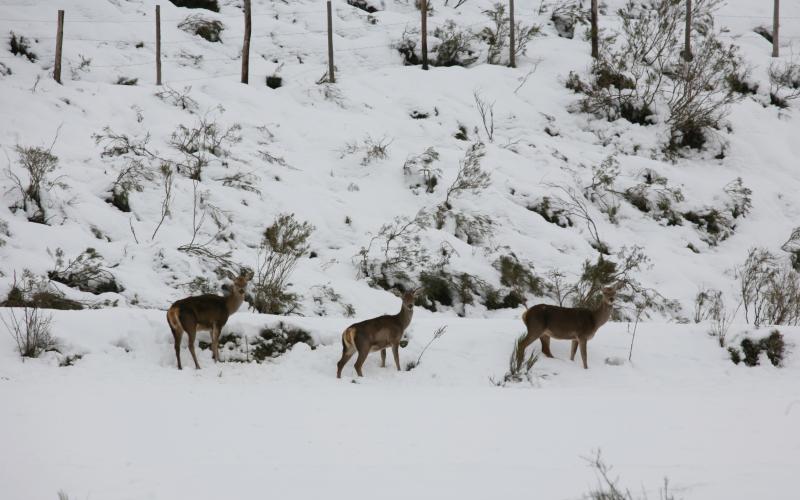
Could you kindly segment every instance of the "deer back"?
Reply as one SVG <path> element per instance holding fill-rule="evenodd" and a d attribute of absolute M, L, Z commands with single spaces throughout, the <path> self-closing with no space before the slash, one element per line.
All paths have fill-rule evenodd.
<path fill-rule="evenodd" d="M 539 329 L 547 332 L 552 338 L 569 339 L 593 335 L 600 326 L 596 320 L 594 311 L 583 308 L 568 308 L 550 305 L 540 304 L 531 308 L 525 315 L 524 320 L 527 327 Z"/>
<path fill-rule="evenodd" d="M 185 298 L 174 303 L 173 307 L 177 307 L 179 312 L 179 316 L 183 322 L 185 318 L 190 318 L 196 322 L 199 327 L 206 328 L 211 328 L 215 323 L 221 328 L 227 321 L 230 314 L 228 309 L 227 298 L 211 294 L 203 295 Z"/>
<path fill-rule="evenodd" d="M 355 324 L 349 327 L 355 329 L 355 342 L 357 346 L 384 348 L 399 342 L 403 334 L 405 327 L 396 315 L 385 315 L 363 321 Z"/>

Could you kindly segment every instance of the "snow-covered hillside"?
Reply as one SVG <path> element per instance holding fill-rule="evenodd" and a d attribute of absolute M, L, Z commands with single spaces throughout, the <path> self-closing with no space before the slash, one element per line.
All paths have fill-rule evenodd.
<path fill-rule="evenodd" d="M 693 317 L 698 291 L 720 289 L 731 313 L 740 297 L 735 271 L 755 246 L 788 260 L 781 247 L 800 222 L 800 125 L 796 100 L 785 109 L 769 104 L 771 44 L 753 29 L 771 26 L 772 2 L 728 0 L 715 12 L 714 30 L 723 41 L 736 44 L 758 90 L 738 100 L 703 149 L 664 154 L 669 135 L 662 115 L 651 125 L 600 119 L 576 109 L 579 95 L 566 87 L 571 72 L 585 77 L 592 61 L 583 23 L 572 38 L 561 37 L 551 19 L 554 8 L 568 2 L 516 1 L 516 22 L 541 28 L 513 67 L 488 63 L 487 43 L 473 42 L 475 62 L 464 67 L 408 67 L 399 49 L 418 37 L 419 12 L 411 0 L 367 0 L 379 10 L 370 14 L 341 0 L 333 1 L 336 84 L 325 83 L 327 68 L 325 1 L 254 0 L 249 86 L 239 83 L 243 24 L 241 0 L 220 0 L 220 13 L 161 4 L 163 86 L 156 86 L 153 0 L 0 0 L 0 147 L 4 153 L 0 189 L 0 303 L 20 282 L 101 311 L 57 312 L 52 331 L 70 354 L 84 354 L 74 367 L 58 368 L 53 356 L 21 364 L 8 337 L 0 336 L 0 436 L 5 443 L 0 478 L 14 499 L 42 498 L 61 488 L 78 498 L 254 498 L 273 493 L 296 498 L 355 495 L 361 481 L 384 496 L 468 498 L 522 494 L 544 498 L 578 498 L 593 481 L 580 457 L 600 447 L 635 491 L 643 483 L 654 498 L 662 476 L 669 475 L 684 498 L 753 498 L 768 484 L 771 498 L 793 498 L 792 468 L 800 464 L 800 444 L 795 436 L 798 362 L 790 357 L 783 369 L 736 367 L 706 333 L 708 324 L 677 324 Z M 297 298 L 286 319 L 311 330 L 320 348 L 296 347 L 273 365 L 212 364 L 210 355 L 202 354 L 203 372 L 178 374 L 163 311 L 175 300 L 200 291 L 220 292 L 230 273 L 260 268 L 265 230 L 283 213 L 314 227 L 284 291 Z M 625 290 L 616 319 L 631 319 L 644 297 L 660 301 L 639 329 L 633 364 L 604 365 L 605 358 L 626 359 L 632 325 L 611 323 L 589 344 L 590 372 L 565 362 L 568 343 L 558 344 L 558 358 L 537 363 L 540 390 L 500 390 L 487 377 L 503 375 L 512 340 L 522 332 L 522 303 L 556 302 L 558 284 L 574 283 L 600 255 L 598 242 L 608 247 L 605 259 L 648 258 L 630 273 L 638 291 Z M 400 375 L 369 360 L 366 380 L 356 386 L 334 378 L 340 330 L 354 320 L 397 310 L 399 299 L 381 288 L 417 286 L 423 280 L 444 287 L 454 303 L 417 306 L 404 362 L 418 354 L 439 324 L 451 325 L 418 369 Z M 435 30 L 449 25 L 476 33 L 493 25 L 485 13 L 495 2 L 429 0 L 432 49 L 442 43 Z M 58 159 L 43 185 L 40 214 L 23 192 L 27 179 L 17 147 L 47 149 Z M 781 61 L 793 61 L 800 44 L 800 2 L 781 5 Z M 78 258 L 94 261 L 107 285 L 90 290 L 63 283 Z M 209 42 L 178 27 L 188 15 L 221 22 L 220 43 Z M 658 216 L 617 193 L 639 193 L 670 196 L 670 214 Z M 52 80 L 57 9 L 65 9 L 62 85 Z M 471 159 L 490 177 L 481 187 L 448 192 Z M 278 320 L 243 308 L 227 329 L 235 332 Z M 600 25 L 609 33 L 620 28 L 620 0 L 601 1 Z M 215 145 L 203 151 L 186 147 L 187 135 L 202 127 Z M 601 166 L 617 169 L 612 183 L 590 192 Z M 740 307 L 730 334 L 734 342 L 751 329 Z M 403 258 L 389 279 L 377 270 L 390 256 Z M 591 221 L 566 208 L 573 193 Z M 733 213 L 720 231 L 706 216 Z M 509 283 L 503 269 L 510 263 L 521 283 Z M 797 329 L 781 329 L 790 346 L 798 341 Z M 493 118 L 482 120 L 479 103 L 492 108 Z M 405 227 L 409 232 L 387 241 L 388 231 Z M 22 42 L 31 58 L 8 50 Z"/>

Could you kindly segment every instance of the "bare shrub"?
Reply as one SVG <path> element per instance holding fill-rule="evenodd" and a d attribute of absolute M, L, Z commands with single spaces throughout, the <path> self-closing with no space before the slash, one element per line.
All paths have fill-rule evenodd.
<path fill-rule="evenodd" d="M 770 96 L 772 104 L 782 108 L 787 108 L 789 105 L 789 101 L 800 98 L 800 64 L 794 61 L 787 61 L 783 62 L 772 62 L 768 70 L 768 75 L 770 83 Z"/>
<path fill-rule="evenodd" d="M 602 254 L 609 254 L 610 250 L 606 243 L 601 239 L 597 226 L 586 199 L 583 194 L 578 192 L 570 186 L 566 186 L 551 184 L 549 187 L 562 192 L 563 198 L 553 198 L 553 201 L 549 203 L 553 208 L 557 212 L 568 220 L 582 220 L 584 221 L 592 239 L 591 243 L 592 247 Z"/>
<path fill-rule="evenodd" d="M 15 150 L 18 156 L 18 164 L 24 172 L 25 177 L 21 178 L 9 166 L 6 170 L 6 175 L 13 184 L 12 188 L 19 193 L 21 206 L 16 206 L 11 209 L 22 209 L 26 214 L 29 222 L 46 223 L 47 219 L 44 201 L 46 194 L 56 187 L 66 188 L 65 184 L 60 181 L 60 177 L 52 177 L 58 167 L 58 157 L 51 153 L 55 140 L 49 148 L 16 146 Z"/>
<path fill-rule="evenodd" d="M 463 159 L 460 163 L 456 178 L 446 191 L 446 196 L 443 206 L 449 210 L 451 207 L 451 199 L 468 191 L 474 194 L 478 194 L 485 189 L 491 184 L 491 177 L 490 173 L 483 169 L 481 163 L 485 155 L 485 148 L 484 144 L 480 142 L 476 142 L 468 148 Z"/>
<path fill-rule="evenodd" d="M 706 131 L 710 129 L 718 129 L 728 113 L 729 106 L 742 99 L 742 94 L 735 92 L 728 83 L 732 75 L 736 75 L 742 64 L 735 45 L 726 45 L 710 34 L 700 38 L 690 61 L 680 58 L 673 71 L 672 83 L 667 94 L 667 104 L 670 115 L 667 121 L 670 127 L 670 136 L 669 148 L 673 150 L 682 147 L 700 149 L 706 143 Z"/>
<path fill-rule="evenodd" d="M 628 489 L 624 489 L 618 485 L 620 479 L 616 478 L 612 478 L 612 468 L 603 461 L 600 450 L 597 450 L 593 457 L 585 458 L 590 467 L 594 469 L 598 482 L 597 486 L 588 492 L 584 497 L 590 500 L 647 500 L 647 496 L 639 497 L 634 497 Z M 669 492 L 669 481 L 665 477 L 663 486 L 659 491 L 659 500 L 675 500 L 674 495 Z"/>
<path fill-rule="evenodd" d="M 360 153 L 362 157 L 360 163 L 363 166 L 367 166 L 375 161 L 387 159 L 389 155 L 389 150 L 392 140 L 386 136 L 376 139 L 368 134 L 361 142 L 357 141 L 349 142 L 340 150 L 340 158 L 355 154 Z"/>
<path fill-rule="evenodd" d="M 586 198 L 598 207 L 599 210 L 606 215 L 609 221 L 614 224 L 618 223 L 619 200 L 623 195 L 615 189 L 615 183 L 619 174 L 619 164 L 614 156 L 607 156 L 600 165 L 596 165 L 592 167 L 592 178 L 591 183 L 583 188 L 583 193 Z"/>
<path fill-rule="evenodd" d="M 487 64 L 507 64 L 507 44 L 509 39 L 510 19 L 507 13 L 505 4 L 497 2 L 493 4 L 492 8 L 482 11 L 494 25 L 485 28 L 477 35 L 488 45 L 487 56 Z M 527 45 L 540 31 L 540 27 L 535 25 L 527 26 L 517 22 L 515 26 L 515 44 L 514 51 L 515 55 L 521 55 L 525 53 Z"/>
<path fill-rule="evenodd" d="M 6 243 L 6 238 L 10 238 L 11 234 L 9 230 L 8 223 L 4 220 L 0 219 L 0 247 L 3 247 Z M 3 276 L 2 271 L 0 271 L 0 276 Z"/>
<path fill-rule="evenodd" d="M 434 192 L 442 173 L 441 169 L 433 167 L 433 163 L 439 160 L 439 153 L 432 147 L 428 147 L 426 150 L 418 155 L 408 157 L 403 166 L 403 171 L 405 176 L 411 179 L 410 187 L 415 191 L 424 186 L 425 192 L 430 193 Z"/>
<path fill-rule="evenodd" d="M 429 348 L 432 343 L 442 337 L 448 328 L 444 325 L 437 328 L 433 333 L 431 340 L 424 346 L 419 355 L 417 360 L 408 362 L 406 366 L 406 371 L 410 371 L 419 366 L 425 351 Z"/>
<path fill-rule="evenodd" d="M 225 29 L 223 24 L 219 21 L 206 18 L 200 15 L 195 14 L 188 17 L 178 24 L 178 28 L 188 33 L 197 35 L 210 42 L 220 42 L 220 34 Z"/>
<path fill-rule="evenodd" d="M 481 121 L 489 142 L 493 142 L 494 134 L 494 102 L 489 103 L 484 99 L 478 91 L 474 91 L 473 95 L 478 112 L 481 118 Z"/>
<path fill-rule="evenodd" d="M 589 80 L 585 82 L 573 73 L 567 81 L 568 87 L 585 95 L 580 102 L 581 110 L 612 120 L 619 118 L 644 125 L 651 123 L 658 108 L 664 106 L 670 131 L 667 152 L 673 154 L 682 147 L 701 148 L 705 144 L 707 130 L 720 128 L 722 121 L 727 115 L 729 105 L 743 97 L 729 85 L 730 79 L 741 72 L 741 60 L 734 45 L 724 45 L 713 33 L 713 12 L 719 0 L 696 0 L 693 6 L 693 32 L 695 51 L 691 58 L 682 57 L 681 42 L 685 11 L 683 4 L 672 0 L 655 0 L 649 3 L 629 1 L 618 12 L 621 23 L 621 32 L 617 35 L 603 38 L 599 59 L 594 62 Z"/>
<path fill-rule="evenodd" d="M 752 248 L 749 252 L 745 263 L 736 269 L 736 274 L 739 281 L 741 299 L 745 310 L 745 319 L 757 327 L 764 325 L 797 325 L 800 321 L 800 273 L 794 270 L 789 263 L 780 259 L 768 250 L 763 248 Z"/>
<path fill-rule="evenodd" d="M 554 205 L 551 201 L 551 197 L 545 196 L 537 203 L 525 206 L 527 209 L 540 215 L 545 221 L 563 228 L 569 227 L 573 227 L 573 222 L 567 213 L 566 209 L 562 207 L 560 201 Z"/>
<path fill-rule="evenodd" d="M 539 355 L 534 348 L 531 352 L 523 359 L 521 363 L 517 361 L 518 359 L 517 353 L 519 348 L 519 341 L 522 337 L 516 341 L 514 343 L 514 347 L 509 358 L 509 366 L 508 371 L 504 374 L 502 378 L 498 379 L 491 377 L 489 379 L 492 384 L 499 387 L 505 387 L 510 384 L 526 381 L 531 384 L 534 384 L 535 380 L 532 370 L 539 359 Z"/>
<path fill-rule="evenodd" d="M 314 228 L 310 223 L 297 221 L 293 214 L 280 214 L 264 232 L 258 253 L 255 278 L 251 285 L 253 295 L 250 303 L 257 312 L 272 314 L 291 314 L 298 308 L 297 295 L 288 291 L 288 280 L 297 263 L 309 250 L 308 240 Z"/>
<path fill-rule="evenodd" d="M 130 212 L 130 194 L 134 192 L 139 192 L 143 191 L 145 181 L 152 181 L 154 178 L 154 172 L 139 158 L 130 158 L 120 169 L 110 188 L 110 196 L 106 201 L 123 212 Z"/>
<path fill-rule="evenodd" d="M 551 270 L 543 276 L 542 286 L 545 294 L 554 299 L 559 305 L 566 306 L 595 308 L 598 304 L 602 287 L 618 284 L 622 287 L 617 293 L 619 306 L 613 310 L 612 320 L 630 320 L 638 314 L 647 319 L 654 313 L 676 318 L 680 312 L 680 305 L 677 301 L 666 298 L 656 290 L 643 286 L 635 275 L 650 266 L 650 261 L 640 246 L 629 247 L 624 247 L 613 257 L 599 255 L 596 261 L 585 260 L 580 274 L 575 280 L 568 280 L 566 274 L 557 270 Z"/>
<path fill-rule="evenodd" d="M 422 232 L 429 227 L 430 215 L 424 211 L 420 211 L 414 218 L 404 217 L 395 217 L 392 222 L 382 225 L 376 234 L 372 236 L 367 246 L 361 248 L 356 256 L 358 263 L 360 276 L 368 278 L 373 286 L 378 286 L 384 289 L 394 288 L 398 284 L 404 284 L 409 289 L 411 281 L 411 274 L 417 269 L 425 268 L 431 257 L 421 240 Z"/>
<path fill-rule="evenodd" d="M 188 127 L 181 124 L 171 135 L 169 144 L 182 155 L 181 159 L 174 162 L 178 172 L 196 181 L 202 180 L 202 171 L 208 166 L 215 162 L 220 162 L 230 154 L 229 148 L 241 141 L 240 131 L 241 127 L 238 123 L 226 128 L 221 126 L 207 114 L 198 118 L 194 126 Z"/>
<path fill-rule="evenodd" d="M 177 90 L 165 85 L 165 87 L 154 95 L 161 100 L 186 111 L 193 112 L 197 111 L 199 107 L 197 101 L 190 96 L 192 86 L 186 86 L 181 90 Z"/>
<path fill-rule="evenodd" d="M 355 316 L 355 309 L 353 305 L 342 300 L 342 296 L 338 293 L 329 285 L 319 285 L 311 288 L 316 291 L 311 295 L 315 305 L 315 309 L 314 313 L 318 316 L 327 316 L 329 312 L 326 306 L 329 303 L 336 304 L 340 309 L 340 313 L 345 317 L 351 317 Z"/>
<path fill-rule="evenodd" d="M 51 336 L 50 327 L 52 315 L 43 313 L 37 306 L 23 308 L 19 313 L 13 309 L 7 309 L 7 314 L 0 314 L 0 319 L 8 332 L 15 341 L 19 353 L 22 358 L 37 358 L 43 353 L 56 347 L 56 340 Z"/>

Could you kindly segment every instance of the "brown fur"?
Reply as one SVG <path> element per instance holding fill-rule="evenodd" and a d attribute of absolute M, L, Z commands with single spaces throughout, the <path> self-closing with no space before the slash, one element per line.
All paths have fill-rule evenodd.
<path fill-rule="evenodd" d="M 599 328 L 609 320 L 612 311 L 615 295 L 620 285 L 613 287 L 607 287 L 602 290 L 603 299 L 597 309 L 591 310 L 584 308 L 568 308 L 543 304 L 537 304 L 524 312 L 522 318 L 527 330 L 527 334 L 519 340 L 517 347 L 517 363 L 521 364 L 524 358 L 524 352 L 526 347 L 537 339 L 541 339 L 543 355 L 553 358 L 549 344 L 551 338 L 572 341 L 570 361 L 574 359 L 579 346 L 584 369 L 588 369 L 587 350 L 587 341 L 592 339 Z"/>
<path fill-rule="evenodd" d="M 211 332 L 212 344 L 212 356 L 215 362 L 220 361 L 219 354 L 219 339 L 222 329 L 230 316 L 238 310 L 244 299 L 245 288 L 250 278 L 250 275 L 242 275 L 235 280 L 227 295 L 223 296 L 208 294 L 181 299 L 172 304 L 167 313 L 167 320 L 173 334 L 175 351 L 178 369 L 182 369 L 180 354 L 180 347 L 182 336 L 185 331 L 188 335 L 188 346 L 196 368 L 200 369 L 195 350 L 195 338 L 198 330 L 206 330 Z"/>
<path fill-rule="evenodd" d="M 403 302 L 400 312 L 395 315 L 384 315 L 351 325 L 342 333 L 342 344 L 343 350 L 341 359 L 337 364 L 337 378 L 341 378 L 342 370 L 351 357 L 357 352 L 359 353 L 354 367 L 359 377 L 363 376 L 362 367 L 369 353 L 375 351 L 381 350 L 382 367 L 385 367 L 386 353 L 386 348 L 391 347 L 397 370 L 401 371 L 399 359 L 399 346 L 403 333 L 410 323 L 412 318 L 415 295 L 418 290 L 404 293 L 402 298 Z"/>

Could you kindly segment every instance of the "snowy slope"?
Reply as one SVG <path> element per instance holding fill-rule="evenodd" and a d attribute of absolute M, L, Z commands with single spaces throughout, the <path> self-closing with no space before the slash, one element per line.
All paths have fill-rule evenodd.
<path fill-rule="evenodd" d="M 49 225 L 36 224 L 9 208 L 18 200 L 7 175 L 0 175 L 0 218 L 10 233 L 0 251 L 0 299 L 25 268 L 40 276 L 53 269 L 57 247 L 70 259 L 91 246 L 125 290 L 98 296 L 57 285 L 68 297 L 92 303 L 116 301 L 117 309 L 55 313 L 54 332 L 70 352 L 85 354 L 73 367 L 59 368 L 54 356 L 21 363 L 5 333 L 0 339 L 0 497 L 14 499 L 51 498 L 61 488 L 73 498 L 140 499 L 355 496 L 473 498 L 520 496 L 553 499 L 580 498 L 595 482 L 583 459 L 599 447 L 627 486 L 655 498 L 662 478 L 668 475 L 681 498 L 794 498 L 794 472 L 800 464 L 798 360 L 791 354 L 785 368 L 734 366 L 706 332 L 709 325 L 640 323 L 632 363 L 605 365 L 605 358 L 627 358 L 631 325 L 609 323 L 589 345 L 590 371 L 566 361 L 568 343 L 554 343 L 555 360 L 539 361 L 537 387 L 494 388 L 487 379 L 503 375 L 512 341 L 522 331 L 521 308 L 487 311 L 483 306 L 433 313 L 418 307 L 403 362 L 415 359 L 437 326 L 449 324 L 448 332 L 427 351 L 420 368 L 399 374 L 369 358 L 365 380 L 334 379 L 340 333 L 350 322 L 340 304 L 313 300 L 328 285 L 363 318 L 397 310 L 397 299 L 360 278 L 354 257 L 384 223 L 440 205 L 470 143 L 453 138 L 461 125 L 486 144 L 485 166 L 493 178 L 486 192 L 457 197 L 454 208 L 493 220 L 491 241 L 470 246 L 449 228 L 424 230 L 422 241 L 432 253 L 446 242 L 455 250 L 450 267 L 499 285 L 493 261 L 511 251 L 543 273 L 556 268 L 575 278 L 584 262 L 598 257 L 584 224 L 560 229 L 525 207 L 553 194 L 552 183 L 575 187 L 591 179 L 591 168 L 616 152 L 623 186 L 634 184 L 645 169 L 653 169 L 685 193 L 684 211 L 725 203 L 723 187 L 739 176 L 752 192 L 753 207 L 730 238 L 712 248 L 693 225 L 666 226 L 623 204 L 616 226 L 593 207 L 600 234 L 613 251 L 640 245 L 653 264 L 636 277 L 680 304 L 688 317 L 698 288 L 718 287 L 732 303 L 737 285 L 731 272 L 755 245 L 778 251 L 800 219 L 797 110 L 766 106 L 771 46 L 751 29 L 771 23 L 771 2 L 730 0 L 719 10 L 715 27 L 739 45 L 761 94 L 732 106 L 722 160 L 711 151 L 668 162 L 658 151 L 664 128 L 601 121 L 567 111 L 577 96 L 563 86 L 569 71 L 584 72 L 591 62 L 586 40 L 559 38 L 539 0 L 517 0 L 517 21 L 543 25 L 516 69 L 479 63 L 469 68 L 408 68 L 391 45 L 419 21 L 412 1 L 385 0 L 383 10 L 370 15 L 337 0 L 334 9 L 337 84 L 331 88 L 316 83 L 327 70 L 324 1 L 255 1 L 250 86 L 239 84 L 242 18 L 238 1 L 221 0 L 222 12 L 203 14 L 225 24 L 221 43 L 210 43 L 176 28 L 191 11 L 162 2 L 164 83 L 179 91 L 190 86 L 197 110 L 183 110 L 155 96 L 153 1 L 85 0 L 0 0 L 0 31 L 29 37 L 38 62 L 0 51 L 0 120 L 0 147 L 9 160 L 0 163 L 17 173 L 15 145 L 53 147 L 62 184 L 47 195 Z M 308 329 L 322 345 L 312 352 L 302 344 L 273 364 L 212 366 L 210 355 L 201 353 L 202 371 L 177 372 L 163 309 L 188 293 L 188 282 L 203 275 L 216 287 L 215 264 L 177 250 L 193 239 L 193 183 L 176 175 L 171 212 L 152 239 L 160 219 L 164 185 L 157 177 L 131 196 L 130 214 L 105 202 L 122 162 L 105 156 L 92 136 L 107 127 L 135 138 L 151 137 L 149 147 L 163 156 L 174 155 L 167 143 L 178 125 L 192 126 L 204 115 L 224 126 L 241 125 L 241 141 L 207 169 L 200 187 L 207 202 L 230 215 L 226 238 L 213 244 L 239 265 L 254 267 L 261 234 L 278 213 L 292 213 L 316 226 L 309 243 L 316 257 L 301 259 L 290 281 L 301 298 L 301 315 L 283 319 Z M 411 192 L 402 163 L 432 146 L 439 152 L 442 178 L 435 193 Z M 471 0 L 457 10 L 433 0 L 432 28 L 450 19 L 475 31 L 489 24 L 482 12 L 492 1 Z M 790 60 L 800 39 L 800 3 L 783 1 L 782 52 Z M 51 80 L 56 10 L 66 8 L 63 86 Z M 360 154 L 343 155 L 346 145 L 369 137 L 389 141 L 388 157 L 362 166 Z M 495 136 L 489 143 L 473 101 L 476 90 L 495 105 Z M 253 332 L 279 318 L 242 312 L 232 318 L 227 330 Z M 226 186 L 218 178 L 248 173 L 259 194 Z M 798 343 L 800 329 L 782 329 L 791 347 Z M 198 239 L 210 239 L 218 231 L 207 220 Z M 282 88 L 266 88 L 266 76 L 281 75 Z M 741 316 L 731 332 L 734 340 L 748 329 Z M 116 85 L 120 77 L 139 79 L 135 86 Z M 613 29 L 615 17 L 603 15 L 600 22 Z M 624 2 L 605 2 L 608 14 Z M 286 160 L 271 163 L 263 153 Z"/>

